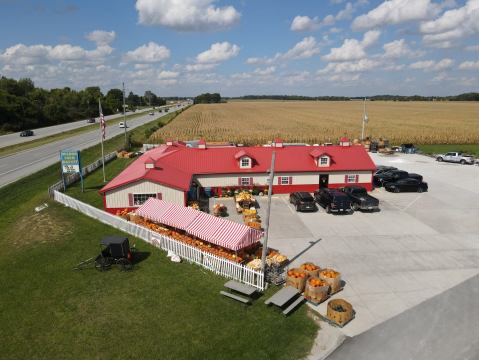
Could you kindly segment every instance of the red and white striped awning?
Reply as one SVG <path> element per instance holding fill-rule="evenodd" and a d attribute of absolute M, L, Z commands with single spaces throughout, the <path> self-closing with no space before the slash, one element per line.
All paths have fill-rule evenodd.
<path fill-rule="evenodd" d="M 262 232 L 251 228 L 249 226 L 226 220 L 222 225 L 218 227 L 211 237 L 210 241 L 216 244 L 222 244 L 221 246 L 234 250 L 238 250 L 246 247 L 254 243 L 260 239 L 262 235 Z"/>
<path fill-rule="evenodd" d="M 152 197 L 151 197 L 146 200 L 144 204 L 137 208 L 135 212 L 140 216 L 144 217 L 156 222 L 160 222 L 161 217 L 170 209 L 174 206 L 174 204 L 162 201 Z"/>
<path fill-rule="evenodd" d="M 140 207 L 136 211 L 137 214 L 150 220 L 184 230 L 188 233 L 202 240 L 233 250 L 239 250 L 255 243 L 262 237 L 262 232 L 251 228 L 245 225 L 221 218 L 193 209 L 153 198 L 150 198 Z"/>

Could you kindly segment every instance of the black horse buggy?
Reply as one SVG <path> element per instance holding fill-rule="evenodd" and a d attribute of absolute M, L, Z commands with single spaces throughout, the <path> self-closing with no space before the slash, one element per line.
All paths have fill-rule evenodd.
<path fill-rule="evenodd" d="M 129 244 L 129 241 L 127 237 L 115 236 L 107 236 L 102 239 L 100 243 L 100 254 L 95 258 L 91 258 L 80 263 L 75 269 L 82 269 L 93 263 L 96 269 L 100 271 L 105 271 L 110 269 L 114 264 L 119 265 L 121 270 L 127 271 L 133 269 L 133 254 Z"/>

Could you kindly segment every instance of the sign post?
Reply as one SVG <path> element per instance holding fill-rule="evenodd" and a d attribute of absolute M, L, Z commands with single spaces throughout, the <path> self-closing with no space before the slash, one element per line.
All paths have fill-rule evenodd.
<path fill-rule="evenodd" d="M 67 150 L 65 151 L 61 151 L 60 155 L 61 159 L 62 173 L 62 177 L 64 185 L 64 189 L 66 190 L 66 184 L 64 174 L 70 174 L 79 173 L 81 182 L 81 189 L 83 193 L 84 191 L 83 175 L 82 173 L 80 155 L 80 151 L 71 151 Z"/>

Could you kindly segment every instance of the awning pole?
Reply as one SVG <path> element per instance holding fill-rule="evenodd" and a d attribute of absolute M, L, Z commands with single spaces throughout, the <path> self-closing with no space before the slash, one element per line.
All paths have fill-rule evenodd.
<path fill-rule="evenodd" d="M 272 186 L 274 177 L 275 155 L 275 151 L 273 151 L 272 155 L 271 166 L 268 181 L 269 181 L 268 188 L 268 197 L 267 210 L 265 220 L 265 227 L 263 245 L 261 263 L 261 268 L 263 272 L 265 268 L 266 257 L 268 249 L 267 245 L 268 241 L 269 224 L 272 192 Z"/>

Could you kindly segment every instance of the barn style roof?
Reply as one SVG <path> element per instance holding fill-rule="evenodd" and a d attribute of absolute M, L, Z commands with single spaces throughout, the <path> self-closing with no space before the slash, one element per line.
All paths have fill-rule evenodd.
<path fill-rule="evenodd" d="M 215 147 L 203 149 L 191 148 L 180 142 L 173 142 L 172 145 L 162 145 L 147 152 L 141 156 L 99 191 L 102 193 L 139 180 L 147 180 L 185 191 L 189 190 L 193 175 L 220 174 L 231 174 L 248 175 L 267 172 L 271 163 L 272 151 L 276 152 L 275 173 L 313 172 L 364 171 L 375 171 L 375 165 L 364 148 L 360 146 L 299 146 L 271 147 Z M 240 168 L 238 161 L 238 155 L 243 152 L 256 160 L 251 168 Z M 331 160 L 329 166 L 319 168 L 312 155 L 312 151 L 314 155 L 327 153 Z M 145 164 L 150 158 L 154 160 L 154 168 L 146 168 Z"/>

